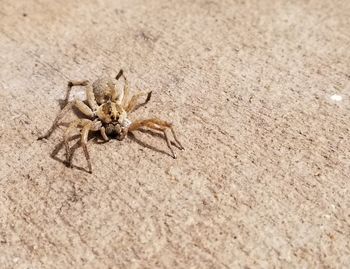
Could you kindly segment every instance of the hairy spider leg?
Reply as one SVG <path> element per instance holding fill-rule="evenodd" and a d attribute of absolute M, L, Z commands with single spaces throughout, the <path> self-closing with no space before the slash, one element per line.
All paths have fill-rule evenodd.
<path fill-rule="evenodd" d="M 82 147 L 88 164 L 90 174 L 91 172 L 92 174 L 92 167 L 89 154 L 87 149 L 88 135 L 90 131 L 97 131 L 101 130 L 102 126 L 101 122 L 97 120 L 93 121 L 86 119 L 79 119 L 72 122 L 67 129 L 64 135 L 64 143 L 66 151 L 66 161 L 69 166 L 72 167 L 72 154 L 71 149 L 69 146 L 70 134 L 74 129 L 81 128 L 81 136 L 80 143 Z"/>
<path fill-rule="evenodd" d="M 173 158 L 176 158 L 176 155 L 172 149 L 169 137 L 166 131 L 169 129 L 171 130 L 175 140 L 180 148 L 183 149 L 185 148 L 182 145 L 179 141 L 172 126 L 172 124 L 165 121 L 159 119 L 153 118 L 154 119 L 138 120 L 131 124 L 131 125 L 128 130 L 131 132 L 139 129 L 143 127 L 147 127 L 151 129 L 163 132 L 167 145 L 170 150 L 172 154 Z"/>
<path fill-rule="evenodd" d="M 53 132 L 57 126 L 59 122 L 69 110 L 73 107 L 75 107 L 81 112 L 85 115 L 91 118 L 94 116 L 94 112 L 98 108 L 93 91 L 92 85 L 86 80 L 82 81 L 69 81 L 68 85 L 68 89 L 66 93 L 66 104 L 64 108 L 58 114 L 49 130 L 43 135 L 39 137 L 38 136 L 38 140 L 45 139 L 43 138 L 48 138 Z M 73 102 L 68 102 L 69 98 L 70 91 L 72 87 L 73 86 L 77 86 L 79 85 L 86 86 L 85 90 L 87 99 L 89 106 L 86 105 L 86 104 L 79 100 L 71 101 Z"/>
<path fill-rule="evenodd" d="M 101 135 L 105 141 L 109 141 L 109 139 L 106 133 L 106 131 L 105 127 L 101 127 L 100 131 Z"/>
<path fill-rule="evenodd" d="M 81 112 L 85 115 L 91 118 L 94 116 L 94 113 L 86 104 L 79 100 L 74 101 L 70 102 L 59 112 L 52 125 L 48 131 L 43 135 L 39 137 L 38 136 L 38 140 L 46 139 L 47 138 L 51 135 L 58 125 L 59 122 L 70 109 L 72 109 L 72 107 L 75 107 Z"/>
<path fill-rule="evenodd" d="M 81 128 L 88 124 L 92 124 L 92 121 L 87 119 L 78 119 L 70 123 L 64 134 L 64 142 L 66 153 L 66 161 L 69 166 L 71 166 L 71 153 L 69 145 L 70 135 L 71 132 L 76 129 L 80 127 Z"/>
<path fill-rule="evenodd" d="M 146 105 L 150 100 L 151 99 L 152 91 L 151 91 L 147 93 L 139 93 L 134 95 L 129 102 L 125 107 L 125 111 L 128 113 L 130 113 L 136 110 L 142 106 Z M 145 101 L 142 103 L 141 104 L 139 99 L 144 96 L 147 96 Z"/>
<path fill-rule="evenodd" d="M 92 173 L 92 166 L 89 154 L 87 147 L 88 137 L 89 131 L 93 128 L 93 124 L 91 123 L 87 123 L 83 128 L 81 132 L 81 145 L 83 149 L 85 156 L 86 159 L 88 164 L 89 172 L 90 173 Z"/>
<path fill-rule="evenodd" d="M 129 93 L 129 83 L 124 74 L 122 69 L 121 69 L 115 78 L 117 79 L 115 80 L 119 80 L 120 77 L 123 77 L 124 81 L 124 85 L 122 93 L 118 97 L 116 100 L 111 100 L 114 101 L 119 105 L 123 105 L 126 101 L 128 97 Z"/>
<path fill-rule="evenodd" d="M 87 80 L 81 80 L 77 81 L 75 80 L 71 80 L 73 81 L 69 81 L 67 87 L 65 99 L 65 103 L 66 105 L 69 101 L 69 98 L 71 90 L 73 86 L 84 86 L 88 85 L 89 81 Z"/>

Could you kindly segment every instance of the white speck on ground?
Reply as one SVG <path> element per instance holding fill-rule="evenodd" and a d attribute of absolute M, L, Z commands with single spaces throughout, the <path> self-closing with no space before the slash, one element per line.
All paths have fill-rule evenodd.
<path fill-rule="evenodd" d="M 339 102 L 343 100 L 343 97 L 340 95 L 338 94 L 334 94 L 329 98 L 334 101 Z"/>

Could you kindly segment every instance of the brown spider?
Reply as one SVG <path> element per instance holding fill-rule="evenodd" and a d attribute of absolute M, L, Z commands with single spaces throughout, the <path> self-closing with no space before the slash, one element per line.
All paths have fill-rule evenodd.
<path fill-rule="evenodd" d="M 91 84 L 88 80 L 78 81 L 69 81 L 65 101 L 66 105 L 57 116 L 52 125 L 45 135 L 39 137 L 38 140 L 44 139 L 49 137 L 57 126 L 59 122 L 68 111 L 74 107 L 84 114 L 88 118 L 78 119 L 70 123 L 64 134 L 64 142 L 66 153 L 66 162 L 72 168 L 72 157 L 69 145 L 70 133 L 77 128 L 81 128 L 81 142 L 88 165 L 90 174 L 92 171 L 92 167 L 87 147 L 88 137 L 89 131 L 100 131 L 102 137 L 105 141 L 109 141 L 109 136 L 114 137 L 119 140 L 123 140 L 128 133 L 139 129 L 145 127 L 162 132 L 173 157 L 177 158 L 172 148 L 170 140 L 166 130 L 170 129 L 179 148 L 183 150 L 183 147 L 177 138 L 171 123 L 155 118 L 131 121 L 128 117 L 128 113 L 130 113 L 149 102 L 152 92 L 144 93 L 139 93 L 133 96 L 128 103 L 127 101 L 129 92 L 129 83 L 121 69 L 115 79 L 107 78 L 100 78 Z M 71 89 L 74 86 L 86 86 L 86 90 L 87 104 L 79 100 L 68 102 Z M 125 82 L 123 91 L 118 91 L 116 81 L 122 76 Z M 147 96 L 144 102 L 140 103 L 139 99 L 144 96 Z"/>

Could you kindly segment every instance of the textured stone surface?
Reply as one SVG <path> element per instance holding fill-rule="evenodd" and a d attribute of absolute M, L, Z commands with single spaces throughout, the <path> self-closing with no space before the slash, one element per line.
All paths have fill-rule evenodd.
<path fill-rule="evenodd" d="M 346 268 L 350 263 L 350 164 L 349 111 L 350 73 L 350 1 L 269 1 L 140 1 L 136 0 L 74 1 L 65 0 L 53 1 L 35 0 L 19 1 L 1 0 L 0 21 L 0 257 L 0 268 L 299 268 Z M 122 67 L 128 76 L 133 90 L 153 90 L 152 102 L 134 114 L 133 118 L 154 116 L 173 121 L 187 151 L 178 153 L 178 160 L 172 159 L 163 140 L 145 133 L 136 133 L 136 139 L 102 144 L 91 141 L 89 146 L 94 172 L 91 176 L 78 167 L 87 168 L 81 148 L 75 152 L 74 162 L 78 168 L 67 169 L 62 162 L 63 152 L 58 153 L 58 161 L 49 157 L 62 138 L 63 126 L 47 141 L 36 141 L 37 136 L 47 130 L 59 110 L 59 100 L 63 98 L 68 79 L 95 79 L 101 75 L 115 75 Z M 75 89 L 75 95 L 80 98 L 82 89 Z"/>

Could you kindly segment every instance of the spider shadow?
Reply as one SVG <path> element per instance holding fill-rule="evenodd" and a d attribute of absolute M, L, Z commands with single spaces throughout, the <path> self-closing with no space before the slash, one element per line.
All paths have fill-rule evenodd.
<path fill-rule="evenodd" d="M 81 171 L 83 171 L 89 173 L 90 173 L 88 170 L 82 167 L 74 165 L 73 164 L 70 166 L 71 161 L 74 155 L 74 153 L 80 146 L 80 139 L 81 135 L 79 134 L 77 135 L 75 135 L 69 138 L 69 141 L 72 141 L 78 139 L 75 144 L 71 147 L 70 148 L 70 159 L 67 163 L 67 160 L 62 159 L 58 157 L 57 156 L 57 155 L 59 152 L 64 146 L 64 141 L 62 141 L 58 144 L 57 144 L 52 152 L 51 151 L 50 157 L 55 160 L 62 163 L 63 164 L 67 167 L 71 168 L 75 168 Z"/>
<path fill-rule="evenodd" d="M 170 153 L 163 150 L 161 150 L 149 144 L 142 141 L 135 136 L 134 133 L 130 132 L 129 131 L 128 136 L 128 137 L 133 141 L 146 148 L 148 148 L 154 151 L 173 157 Z M 151 130 L 145 129 L 138 129 L 137 131 L 147 134 L 148 134 L 154 137 L 160 138 L 165 141 L 165 136 L 162 134 Z M 171 140 L 171 144 L 176 147 L 176 148 L 181 149 L 177 144 L 172 141 Z"/>
<path fill-rule="evenodd" d="M 65 99 L 58 99 L 58 103 L 61 110 L 68 104 Z"/>

